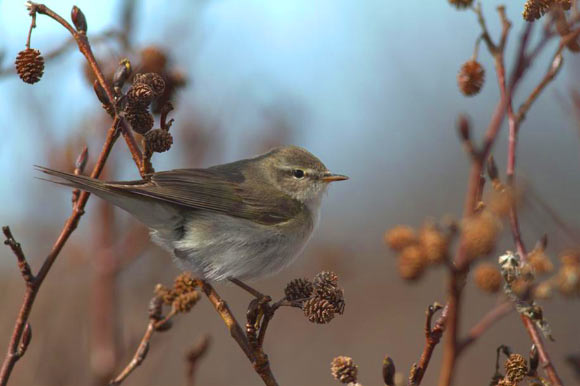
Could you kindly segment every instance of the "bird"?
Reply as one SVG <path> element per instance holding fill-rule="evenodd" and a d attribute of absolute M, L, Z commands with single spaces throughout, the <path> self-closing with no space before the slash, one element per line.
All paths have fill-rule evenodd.
<path fill-rule="evenodd" d="M 179 268 L 192 273 L 202 280 L 213 281 L 229 280 L 233 281 L 252 280 L 272 275 L 279 272 L 292 263 L 308 242 L 318 222 L 322 198 L 331 182 L 347 180 L 347 176 L 333 173 L 315 156 L 306 150 L 296 146 L 281 146 L 255 157 L 205 168 L 178 169 L 151 173 L 138 181 L 105 181 L 37 166 L 38 170 L 50 176 L 49 181 L 87 191 L 128 212 L 149 228 L 152 241 L 170 253 Z"/>

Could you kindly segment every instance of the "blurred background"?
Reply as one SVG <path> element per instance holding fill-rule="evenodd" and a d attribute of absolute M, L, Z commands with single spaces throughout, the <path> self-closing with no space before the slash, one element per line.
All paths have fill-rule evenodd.
<path fill-rule="evenodd" d="M 328 366 L 335 355 L 350 355 L 359 366 L 359 381 L 366 385 L 381 385 L 381 364 L 385 353 L 393 357 L 399 370 L 405 373 L 423 350 L 424 309 L 434 301 L 445 302 L 445 269 L 431 269 L 420 281 L 410 284 L 398 277 L 394 255 L 383 244 L 383 232 L 396 224 L 420 225 L 425 218 L 461 215 L 469 162 L 456 135 L 455 124 L 459 112 L 469 114 L 477 139 L 483 134 L 499 96 L 492 57 L 482 48 L 479 60 L 487 70 L 487 80 L 480 95 L 466 99 L 457 89 L 456 76 L 461 64 L 470 58 L 480 28 L 472 11 L 458 11 L 443 0 L 417 2 L 325 0 L 314 3 L 300 0 L 257 1 L 47 1 L 47 5 L 68 19 L 72 5 L 80 7 L 88 19 L 88 36 L 103 68 L 110 72 L 124 56 L 146 68 L 159 69 L 172 83 L 174 145 L 171 151 L 153 156 L 154 168 L 204 167 L 257 154 L 279 144 L 299 144 L 321 158 L 331 170 L 351 176 L 350 181 L 331 186 L 318 229 L 303 255 L 292 267 L 273 277 L 251 283 L 274 298 L 282 297 L 285 284 L 294 277 L 312 277 L 322 269 L 338 272 L 346 300 L 346 313 L 324 326 L 308 323 L 300 310 L 282 309 L 271 323 L 265 345 L 273 371 L 281 385 L 334 385 Z M 129 361 L 147 325 L 147 308 L 155 283 L 169 284 L 178 271 L 166 254 L 149 242 L 146 229 L 97 199 L 90 199 L 86 213 L 45 282 L 31 316 L 34 339 L 25 357 L 18 362 L 11 381 L 12 385 L 102 385 Z M 36 271 L 71 211 L 71 192 L 36 179 L 34 164 L 70 171 L 84 144 L 89 147 L 89 169 L 93 164 L 110 122 L 93 93 L 84 60 L 60 25 L 40 15 L 30 45 L 45 54 L 46 66 L 43 80 L 33 87 L 21 82 L 12 70 L 15 56 L 25 45 L 30 19 L 22 2 L 0 0 L 0 176 L 0 224 L 10 225 Z M 518 177 L 529 193 L 522 209 L 523 237 L 530 247 L 547 232 L 551 257 L 578 242 L 580 170 L 579 128 L 570 94 L 580 83 L 579 60 L 566 51 L 564 69 L 532 108 L 522 126 L 518 157 Z M 205 298 L 188 314 L 178 317 L 172 330 L 154 336 L 147 360 L 127 381 L 127 385 L 185 385 L 185 353 L 207 333 L 213 341 L 195 376 L 198 385 L 260 385 L 260 380 Z M 486 384 L 493 373 L 496 347 L 503 343 L 524 354 L 531 343 L 515 312 L 492 327 L 459 361 L 456 384 Z M 557 297 L 542 304 L 557 341 L 547 346 L 561 375 L 570 385 L 579 382 L 565 358 L 580 351 L 578 299 Z M 0 248 L 0 348 L 6 347 L 25 287 L 9 248 Z M 461 329 L 463 333 L 495 305 L 496 297 L 482 295 L 468 282 Z M 107 179 L 134 179 L 139 177 L 123 141 L 119 139 L 104 174 Z M 554 38 L 532 67 L 514 97 L 517 106 L 541 79 L 558 44 Z M 513 23 L 506 55 L 507 68 L 513 63 L 520 33 L 525 24 L 521 17 L 524 0 L 507 3 L 507 15 Z M 232 285 L 217 284 L 216 288 L 242 321 L 250 297 Z M 505 124 L 493 152 L 501 169 L 505 168 L 507 128 Z M 498 37 L 500 28 L 495 8 L 500 2 L 484 2 L 489 29 Z M 423 384 L 434 385 L 438 376 L 442 349 L 438 346 Z M 514 248 L 506 231 L 498 252 Z M 541 22 L 531 38 L 538 41 Z"/>

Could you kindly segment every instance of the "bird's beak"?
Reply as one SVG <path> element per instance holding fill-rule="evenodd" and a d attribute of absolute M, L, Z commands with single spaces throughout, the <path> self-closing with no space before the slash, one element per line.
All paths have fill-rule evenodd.
<path fill-rule="evenodd" d="M 350 178 L 347 176 L 338 174 L 334 174 L 330 172 L 326 172 L 322 178 L 322 181 L 327 182 L 331 182 L 338 181 L 347 180 Z"/>

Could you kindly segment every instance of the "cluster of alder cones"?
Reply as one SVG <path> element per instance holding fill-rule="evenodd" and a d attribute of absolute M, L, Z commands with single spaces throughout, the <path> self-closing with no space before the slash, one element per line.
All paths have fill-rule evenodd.
<path fill-rule="evenodd" d="M 324 271 L 317 274 L 312 282 L 305 278 L 295 279 L 288 283 L 285 289 L 285 296 L 287 300 L 300 302 L 305 315 L 310 322 L 320 324 L 325 324 L 330 322 L 337 314 L 342 315 L 345 307 L 344 296 L 343 290 L 338 287 L 338 277 L 334 272 Z"/>

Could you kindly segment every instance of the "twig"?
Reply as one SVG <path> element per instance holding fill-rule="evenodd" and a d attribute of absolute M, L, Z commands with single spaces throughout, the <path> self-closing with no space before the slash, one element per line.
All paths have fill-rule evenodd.
<path fill-rule="evenodd" d="M 4 226 L 2 229 L 5 236 L 4 244 L 10 247 L 15 255 L 18 261 L 18 266 L 21 272 L 21 274 L 27 286 L 32 286 L 35 280 L 25 256 L 20 244 L 14 238 L 9 227 L 10 226 Z"/>
<path fill-rule="evenodd" d="M 443 307 L 439 304 L 435 303 L 429 306 L 426 312 L 425 334 L 426 342 L 418 364 L 419 365 L 413 365 L 409 379 L 408 386 L 419 386 L 428 366 L 433 352 L 436 346 L 439 342 L 445 328 L 446 315 L 447 307 L 442 313 L 442 314 L 432 328 L 431 326 L 433 315 Z"/>
<path fill-rule="evenodd" d="M 139 345 L 132 359 L 126 367 L 121 371 L 119 375 L 109 382 L 109 385 L 119 385 L 138 367 L 142 364 L 148 353 L 151 339 L 156 331 L 163 330 L 168 327 L 171 320 L 176 314 L 175 308 L 171 310 L 165 318 L 159 319 L 161 303 L 159 298 L 153 298 L 151 302 L 152 304 L 153 312 L 150 311 L 150 319 L 144 335 L 141 340 Z"/>
<path fill-rule="evenodd" d="M 538 332 L 535 323 L 526 316 L 521 314 L 521 318 L 532 341 L 535 345 L 538 351 L 541 363 L 548 376 L 552 385 L 557 386 L 562 386 L 563 383 L 556 370 L 545 347 L 543 340 L 541 336 Z"/>
<path fill-rule="evenodd" d="M 516 119 L 518 123 L 524 120 L 526 114 L 533 103 L 545 88 L 555 77 L 558 73 L 563 63 L 562 52 L 568 43 L 576 39 L 580 34 L 580 27 L 562 38 L 558 48 L 554 54 L 549 68 L 541 81 L 530 94 L 524 103 L 520 107 L 516 116 Z"/>
<path fill-rule="evenodd" d="M 568 43 L 577 37 L 580 33 L 580 28 L 562 38 L 560 44 L 553 57 L 552 63 L 544 77 L 522 105 L 516 115 L 512 108 L 511 97 L 508 103 L 508 117 L 509 127 L 508 150 L 506 173 L 508 184 L 513 187 L 515 180 L 516 151 L 519 126 L 526 113 L 543 89 L 554 79 L 562 65 L 562 51 Z M 537 331 L 536 327 L 532 321 L 524 315 L 522 315 L 522 320 L 533 342 L 541 353 L 540 358 L 551 382 L 555 386 L 561 386 L 562 382 L 549 358 L 543 342 Z M 527 260 L 527 251 L 521 235 L 517 210 L 516 206 L 512 205 L 510 209 L 510 223 L 513 239 L 522 262 Z M 502 93 L 506 92 L 504 83 Z"/>
<path fill-rule="evenodd" d="M 266 386 L 277 386 L 278 384 L 269 366 L 268 358 L 256 358 L 255 351 L 251 346 L 244 332 L 226 303 L 209 283 L 199 280 L 198 284 L 222 319 L 229 331 L 231 336 L 238 344 L 244 353 L 253 365 L 255 370 L 260 375 Z"/>
<path fill-rule="evenodd" d="M 28 320 L 38 292 L 44 280 L 70 236 L 77 227 L 90 195 L 87 191 L 83 191 L 78 197 L 75 203 L 71 214 L 61 231 L 50 252 L 46 257 L 36 276 L 27 275 L 29 280 L 12 333 L 9 344 L 0 369 L 0 386 L 6 386 L 17 361 L 23 353 L 19 348 L 29 328 Z M 44 5 L 27 2 L 32 17 L 35 17 L 36 13 L 44 14 L 54 19 L 66 28 L 71 34 L 77 43 L 79 50 L 83 53 L 100 84 L 106 92 L 110 101 L 114 101 L 112 92 L 95 60 L 88 40 L 85 34 L 79 33 L 64 19 Z M 107 133 L 106 138 L 96 163 L 90 175 L 93 179 L 99 177 L 107 160 L 111 150 L 121 131 L 122 131 L 135 162 L 139 169 L 141 156 L 140 151 L 132 135 L 122 117 L 115 115 L 112 124 Z"/>
<path fill-rule="evenodd" d="M 73 47 L 76 43 L 75 38 L 71 37 L 66 40 L 59 46 L 43 55 L 44 59 L 47 61 L 57 58 L 62 55 L 68 52 L 71 47 Z M 93 45 L 101 43 L 113 39 L 117 39 L 121 40 L 122 31 L 112 30 L 106 30 L 99 34 L 91 37 L 91 41 Z M 0 69 L 0 77 L 12 75 L 16 74 L 16 69 L 14 65 L 10 65 Z"/>
<path fill-rule="evenodd" d="M 194 386 L 195 374 L 197 368 L 200 360 L 205 356 L 210 346 L 211 340 L 209 335 L 204 335 L 201 339 L 193 348 L 189 350 L 186 356 L 187 366 L 186 377 L 188 386 Z"/>
<path fill-rule="evenodd" d="M 7 383 L 15 364 L 18 359 L 17 350 L 29 317 L 37 294 L 43 282 L 62 249 L 72 233 L 76 228 L 81 217 L 84 213 L 84 208 L 89 198 L 90 194 L 85 191 L 80 194 L 71 214 L 65 224 L 53 246 L 31 284 L 27 285 L 23 300 L 13 330 L 9 344 L 0 371 L 0 385 L 5 386 Z M 91 178 L 98 178 L 110 153 L 113 145 L 118 136 L 117 124 L 119 119 L 115 119 L 108 133 L 98 159 L 91 173 Z"/>
<path fill-rule="evenodd" d="M 56 21 L 69 31 L 76 42 L 80 52 L 85 56 L 97 80 L 105 92 L 111 104 L 115 109 L 115 114 L 118 118 L 118 112 L 116 111 L 114 95 L 109 84 L 105 80 L 104 76 L 96 61 L 87 37 L 84 33 L 79 33 L 63 18 L 45 5 L 36 3 L 29 1 L 27 5 L 30 11 L 31 15 L 37 13 L 45 15 Z M 124 119 L 120 117 L 120 126 L 121 132 L 127 144 L 129 150 L 136 165 L 141 171 L 141 165 L 142 155 L 138 145 L 130 129 Z"/>
<path fill-rule="evenodd" d="M 513 310 L 513 304 L 510 302 L 503 302 L 494 308 L 485 315 L 475 326 L 471 328 L 466 337 L 460 342 L 457 351 L 458 355 L 459 354 L 468 347 L 480 337 L 496 322 Z"/>

